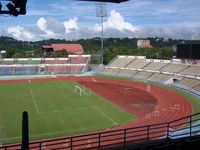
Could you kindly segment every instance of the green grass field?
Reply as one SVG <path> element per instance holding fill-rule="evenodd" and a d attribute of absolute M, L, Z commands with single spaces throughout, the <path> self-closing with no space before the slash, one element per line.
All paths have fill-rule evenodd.
<path fill-rule="evenodd" d="M 99 130 L 107 128 L 132 121 L 136 119 L 132 116 L 109 101 L 99 96 L 92 92 L 89 94 L 84 94 L 80 97 L 79 92 L 75 93 L 74 87 L 76 83 L 75 82 L 61 81 L 53 81 L 49 82 L 22 83 L 4 84 L 0 84 L 0 142 L 4 143 L 8 143 L 19 142 L 21 139 L 21 133 L 22 111 L 28 111 L 29 115 L 30 136 L 31 140 L 67 135 L 69 135 Z"/>

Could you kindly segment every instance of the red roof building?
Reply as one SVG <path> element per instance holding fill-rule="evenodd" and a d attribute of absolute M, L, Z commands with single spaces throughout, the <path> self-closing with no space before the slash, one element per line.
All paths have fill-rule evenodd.
<path fill-rule="evenodd" d="M 53 51 L 60 51 L 64 50 L 68 53 L 73 54 L 83 54 L 84 52 L 83 47 L 79 44 L 54 44 L 50 45 L 43 45 L 42 48 L 45 49 L 53 49 Z"/>

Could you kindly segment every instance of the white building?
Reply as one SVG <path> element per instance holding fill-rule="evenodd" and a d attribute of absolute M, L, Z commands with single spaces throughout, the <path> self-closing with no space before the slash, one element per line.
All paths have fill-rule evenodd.
<path fill-rule="evenodd" d="M 137 47 L 140 48 L 152 48 L 152 45 L 150 44 L 150 40 L 137 40 Z"/>
<path fill-rule="evenodd" d="M 4 50 L 0 50 L 0 59 L 1 57 L 6 55 L 6 51 Z"/>
<path fill-rule="evenodd" d="M 200 40 L 200 35 L 196 34 L 195 33 L 192 37 L 192 40 Z"/>

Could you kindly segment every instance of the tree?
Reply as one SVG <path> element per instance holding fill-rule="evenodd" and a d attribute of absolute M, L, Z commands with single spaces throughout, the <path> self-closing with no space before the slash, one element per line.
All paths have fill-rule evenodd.
<path fill-rule="evenodd" d="M 11 56 L 14 58 L 22 58 L 26 56 L 23 54 L 23 53 L 17 52 Z"/>

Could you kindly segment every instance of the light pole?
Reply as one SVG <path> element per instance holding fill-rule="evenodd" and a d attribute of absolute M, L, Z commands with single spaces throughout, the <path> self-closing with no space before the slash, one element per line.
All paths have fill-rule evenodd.
<path fill-rule="evenodd" d="M 103 66 L 103 61 L 104 61 L 103 56 L 104 44 L 104 40 L 103 42 L 104 38 L 103 40 L 104 36 L 103 28 L 104 30 L 103 22 L 103 18 L 107 16 L 107 14 L 106 3 L 100 2 L 101 3 L 96 3 L 96 15 L 97 17 L 101 17 L 101 62 Z"/>

